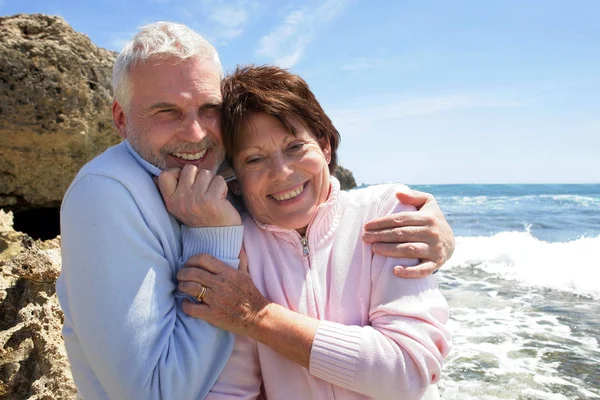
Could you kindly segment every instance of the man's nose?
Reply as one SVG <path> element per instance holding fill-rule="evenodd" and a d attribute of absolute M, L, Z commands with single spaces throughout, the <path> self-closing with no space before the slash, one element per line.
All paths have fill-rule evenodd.
<path fill-rule="evenodd" d="M 206 124 L 201 117 L 197 116 L 193 116 L 186 119 L 186 120 L 179 134 L 179 136 L 182 140 L 194 143 L 202 140 L 206 137 L 208 133 Z"/>

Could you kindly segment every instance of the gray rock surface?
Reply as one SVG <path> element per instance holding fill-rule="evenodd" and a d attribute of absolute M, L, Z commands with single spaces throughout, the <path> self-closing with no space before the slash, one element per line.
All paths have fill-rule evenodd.
<path fill-rule="evenodd" d="M 348 190 L 356 187 L 357 185 L 355 180 L 351 171 L 338 165 L 334 172 L 334 176 L 340 181 L 341 189 L 344 190 Z"/>
<path fill-rule="evenodd" d="M 59 306 L 55 290 L 55 283 L 60 271 L 60 252 L 58 239 L 42 242 L 32 240 L 28 237 L 12 230 L 12 215 L 0 210 L 0 272 L 0 399 L 69 399 L 75 397 L 76 391 L 61 334 L 63 313 Z"/>

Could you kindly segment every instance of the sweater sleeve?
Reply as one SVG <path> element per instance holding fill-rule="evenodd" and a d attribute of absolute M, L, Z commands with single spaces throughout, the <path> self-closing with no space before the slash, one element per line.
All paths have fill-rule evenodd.
<path fill-rule="evenodd" d="M 239 255 L 242 247 L 243 231 L 243 224 L 236 226 L 213 227 L 201 228 L 190 228 L 186 226 L 182 226 L 182 257 L 181 261 L 182 265 L 193 255 L 203 253 L 209 254 L 219 259 L 225 263 L 237 269 L 239 265 Z"/>
<path fill-rule="evenodd" d="M 371 263 L 371 287 L 369 317 L 370 326 L 348 326 L 328 321 L 321 321 L 314 339 L 310 361 L 310 373 L 333 384 L 379 399 L 394 399 L 401 393 L 403 399 L 420 399 L 431 385 L 439 380 L 443 361 L 450 349 L 451 338 L 444 326 L 449 316 L 448 304 L 438 290 L 436 277 L 431 275 L 420 279 L 404 279 L 395 277 L 392 272 L 395 265 L 415 265 L 417 260 L 401 260 L 373 255 Z M 383 199 L 379 215 L 402 211 L 411 211 L 409 207 L 397 203 L 393 192 L 389 192 L 389 200 Z"/>
<path fill-rule="evenodd" d="M 62 330 L 73 330 L 64 335 L 74 376 L 82 397 L 91 399 L 108 397 L 114 399 L 192 399 L 203 398 L 208 392 L 224 366 L 233 346 L 234 336 L 182 312 L 175 297 L 174 268 L 169 263 L 158 233 L 151 230 L 131 193 L 119 182 L 109 177 L 92 175 L 84 178 L 75 184 L 66 195 L 61 212 L 61 242 L 63 262 L 61 275 L 56 289 L 69 324 Z M 226 258 L 234 256 L 231 252 L 221 255 Z"/>

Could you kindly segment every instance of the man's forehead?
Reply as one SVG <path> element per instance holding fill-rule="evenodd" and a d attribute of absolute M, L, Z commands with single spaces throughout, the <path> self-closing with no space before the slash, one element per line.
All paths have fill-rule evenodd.
<path fill-rule="evenodd" d="M 194 57 L 184 59 L 180 59 L 175 57 L 155 57 L 133 66 L 129 71 L 129 76 L 133 79 L 143 79 L 146 77 L 154 77 L 156 75 L 165 75 L 165 79 L 183 77 L 187 78 L 209 80 L 216 80 L 220 86 L 221 76 L 221 69 L 212 60 Z"/>
<path fill-rule="evenodd" d="M 201 98 L 212 101 L 221 102 L 220 71 L 211 61 L 184 60 L 177 62 L 173 60 L 154 60 L 156 61 L 134 68 L 130 73 L 134 93 L 144 97 L 152 97 L 151 103 L 157 101 L 157 97 L 161 98 L 165 96 L 173 97 L 173 102 L 177 98 L 186 99 Z"/>

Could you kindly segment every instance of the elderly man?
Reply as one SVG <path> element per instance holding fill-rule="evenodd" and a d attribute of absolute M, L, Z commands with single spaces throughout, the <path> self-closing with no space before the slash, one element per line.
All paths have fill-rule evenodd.
<path fill-rule="evenodd" d="M 177 289 L 176 273 L 192 254 L 207 253 L 234 267 L 238 266 L 243 232 L 239 215 L 228 200 L 226 183 L 214 173 L 223 159 L 219 119 L 221 67 L 216 50 L 199 35 L 182 25 L 159 22 L 144 27 L 124 48 L 116 60 L 113 72 L 114 103 L 112 112 L 115 124 L 124 142 L 107 150 L 82 168 L 65 194 L 61 214 L 63 270 L 57 284 L 57 292 L 65 316 L 63 333 L 75 381 L 82 397 L 86 399 L 148 399 L 152 398 L 199 399 L 205 396 L 221 372 L 232 350 L 233 335 L 183 313 Z M 398 214 L 368 224 L 365 242 L 376 242 L 374 250 L 389 256 L 420 258 L 423 262 L 414 269 L 399 268 L 396 275 L 408 277 L 431 273 L 449 257 L 453 249 L 453 235 L 431 195 L 417 194 L 398 194 L 402 201 L 421 208 L 419 212 Z M 177 184 L 187 188 L 194 185 L 203 189 L 197 199 L 205 212 L 197 216 L 200 228 L 186 228 L 168 213 L 153 178 L 171 166 L 182 168 Z M 195 246 L 182 246 L 182 237 L 194 239 Z"/>

